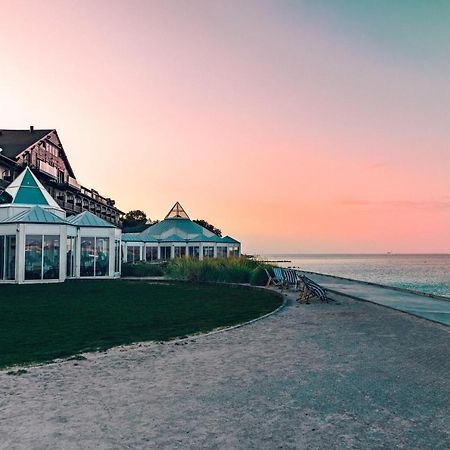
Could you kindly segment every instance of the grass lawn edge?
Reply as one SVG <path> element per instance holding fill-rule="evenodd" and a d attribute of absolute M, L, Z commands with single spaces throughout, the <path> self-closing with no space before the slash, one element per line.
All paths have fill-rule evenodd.
<path fill-rule="evenodd" d="M 251 290 L 258 290 L 270 292 L 281 298 L 281 304 L 271 311 L 243 322 L 230 325 L 220 326 L 204 332 L 200 331 L 189 334 L 179 337 L 175 337 L 164 339 L 136 341 L 122 344 L 114 345 L 104 348 L 95 348 L 82 350 L 60 358 L 53 358 L 46 360 L 33 362 L 33 361 L 4 366 L 0 366 L 0 372 L 9 375 L 22 375 L 27 373 L 27 369 L 32 369 L 34 368 L 67 362 L 82 362 L 90 359 L 88 355 L 94 356 L 94 358 L 112 351 L 117 350 L 122 351 L 168 343 L 173 344 L 185 342 L 194 339 L 207 337 L 219 333 L 226 332 L 246 326 L 265 319 L 281 311 L 287 304 L 289 298 L 274 289 L 262 286 L 256 286 L 245 283 L 213 282 L 206 282 L 194 283 L 201 285 L 226 285 L 232 288 L 243 288 Z M 178 283 L 183 280 L 168 279 L 160 280 L 153 280 L 145 279 L 139 280 L 135 278 L 133 281 L 152 282 L 158 283 L 159 281 L 168 282 L 174 281 Z"/>

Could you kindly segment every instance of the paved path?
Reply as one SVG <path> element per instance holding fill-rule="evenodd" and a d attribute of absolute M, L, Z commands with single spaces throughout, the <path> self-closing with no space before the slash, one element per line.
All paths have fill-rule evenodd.
<path fill-rule="evenodd" d="M 448 449 L 450 442 L 450 335 L 448 327 L 375 305 L 341 297 L 338 304 L 290 305 L 274 316 L 232 331 L 190 339 L 185 343 L 150 344 L 113 349 L 105 353 L 87 355 L 87 360 L 66 362 L 31 368 L 23 376 L 12 376 L 0 371 L 0 448 L 5 449 L 228 449 Z"/>
<path fill-rule="evenodd" d="M 326 288 L 335 291 L 395 309 L 413 314 L 417 316 L 432 320 L 443 324 L 450 325 L 450 300 L 440 299 L 401 290 L 391 289 L 387 287 L 374 285 L 353 280 L 306 272 L 307 276 Z"/>

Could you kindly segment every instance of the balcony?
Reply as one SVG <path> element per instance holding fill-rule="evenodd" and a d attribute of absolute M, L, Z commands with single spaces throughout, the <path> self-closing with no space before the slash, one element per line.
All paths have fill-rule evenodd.
<path fill-rule="evenodd" d="M 81 190 L 81 186 L 77 181 L 76 179 L 69 176 L 68 179 L 68 184 L 72 187 L 78 190 Z"/>
<path fill-rule="evenodd" d="M 58 177 L 58 169 L 45 162 L 41 160 L 38 160 L 38 167 L 40 171 L 55 178 L 56 180 Z"/>

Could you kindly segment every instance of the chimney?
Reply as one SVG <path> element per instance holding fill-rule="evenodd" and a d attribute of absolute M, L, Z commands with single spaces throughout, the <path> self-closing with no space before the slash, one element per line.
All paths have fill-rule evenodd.
<path fill-rule="evenodd" d="M 33 133 L 34 129 L 34 126 L 30 126 L 30 133 Z"/>

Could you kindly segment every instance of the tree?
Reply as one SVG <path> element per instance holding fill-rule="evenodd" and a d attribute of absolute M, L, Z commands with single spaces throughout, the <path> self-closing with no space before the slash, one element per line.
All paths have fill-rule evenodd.
<path fill-rule="evenodd" d="M 146 223 L 147 219 L 146 213 L 140 210 L 132 210 L 127 213 L 124 218 L 122 222 L 122 227 L 125 228 L 135 227 L 136 226 L 143 225 Z"/>
<path fill-rule="evenodd" d="M 194 220 L 194 222 L 202 226 L 215 234 L 220 237 L 222 237 L 222 233 L 220 229 L 216 228 L 214 225 L 210 224 L 206 221 L 202 219 L 198 219 Z"/>

